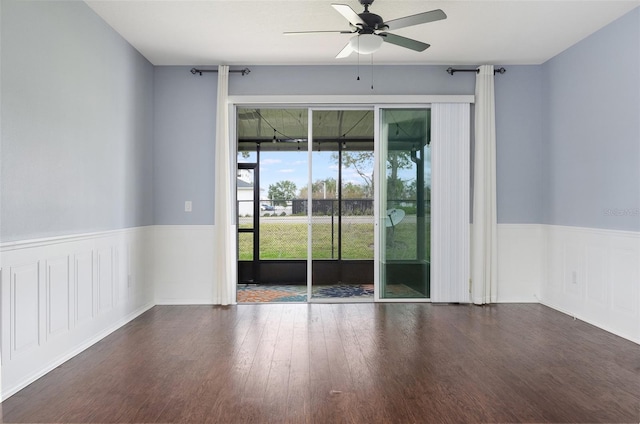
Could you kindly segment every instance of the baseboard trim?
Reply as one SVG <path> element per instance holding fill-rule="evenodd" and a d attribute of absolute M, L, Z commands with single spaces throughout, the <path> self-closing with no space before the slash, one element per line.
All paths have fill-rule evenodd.
<path fill-rule="evenodd" d="M 547 301 L 540 301 L 539 304 L 543 305 L 568 316 L 586 323 L 601 329 L 617 336 L 623 338 L 639 345 L 640 345 L 640 339 L 635 338 L 629 335 L 622 333 L 616 329 L 612 327 L 607 325 L 585 317 L 580 314 L 576 314 L 572 312 Z"/>
<path fill-rule="evenodd" d="M 199 299 L 159 299 L 155 301 L 155 305 L 162 306 L 170 306 L 172 305 L 177 306 L 200 305 L 214 305 L 213 300 Z"/>
<path fill-rule="evenodd" d="M 68 352 L 52 361 L 43 368 L 28 376 L 12 387 L 2 392 L 0 401 L 3 401 L 16 393 L 62 364 L 76 356 L 92 346 L 136 318 L 149 310 L 156 305 L 150 303 L 136 310 L 119 320 L 111 326 L 97 334 L 90 339 L 78 345 Z"/>

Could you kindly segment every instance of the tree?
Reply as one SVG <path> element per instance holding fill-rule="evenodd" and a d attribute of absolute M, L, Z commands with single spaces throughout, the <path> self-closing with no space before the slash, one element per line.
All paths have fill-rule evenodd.
<path fill-rule="evenodd" d="M 351 182 L 347 182 L 343 187 L 342 192 L 342 199 L 358 199 L 367 198 L 366 189 L 363 185 L 355 184 Z"/>
<path fill-rule="evenodd" d="M 412 163 L 410 153 L 406 151 L 389 151 L 387 159 L 387 197 L 392 200 L 398 200 L 404 197 L 406 190 L 405 186 L 407 182 L 398 176 L 398 170 L 403 169 L 412 168 Z M 373 197 L 373 169 L 374 153 L 369 151 L 362 151 L 358 152 L 343 152 L 342 156 L 343 166 L 354 169 L 364 181 L 364 188 L 363 197 Z M 332 158 L 337 162 L 339 156 L 335 153 Z"/>
<path fill-rule="evenodd" d="M 336 187 L 337 183 L 335 178 L 328 178 L 324 179 L 319 179 L 312 183 L 312 199 L 333 199 L 337 198 Z M 306 186 L 301 188 L 299 194 L 298 193 L 299 198 L 306 199 L 308 196 L 308 187 Z"/>
<path fill-rule="evenodd" d="M 289 180 L 283 180 L 285 181 L 280 181 L 274 184 L 269 185 L 268 190 L 268 198 L 273 201 L 273 204 L 276 205 L 286 206 L 286 201 L 294 198 L 297 190 L 296 184 Z"/>
<path fill-rule="evenodd" d="M 355 152 L 343 152 L 342 157 L 343 165 L 348 168 L 353 168 L 356 172 L 364 181 L 364 197 L 373 197 L 373 169 L 374 153 L 371 151 L 357 151 Z M 338 155 L 336 154 L 332 155 L 332 157 L 337 163 L 338 160 Z"/>
<path fill-rule="evenodd" d="M 403 169 L 410 168 L 412 165 L 411 159 L 409 153 L 405 151 L 389 151 L 387 159 L 387 168 L 389 171 L 387 177 L 387 195 L 390 200 L 398 200 L 404 197 L 405 187 L 405 181 L 398 177 L 398 170 Z"/>

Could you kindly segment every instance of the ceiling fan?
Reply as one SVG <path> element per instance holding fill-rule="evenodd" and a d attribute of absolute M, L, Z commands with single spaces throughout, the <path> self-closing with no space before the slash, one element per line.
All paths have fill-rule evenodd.
<path fill-rule="evenodd" d="M 384 41 L 388 43 L 420 52 L 426 50 L 430 45 L 423 42 L 393 34 L 385 31 L 393 30 L 440 20 L 447 18 L 446 14 L 439 9 L 395 19 L 385 22 L 382 17 L 368 11 L 374 0 L 359 0 L 360 4 L 364 6 L 364 12 L 357 14 L 350 6 L 342 4 L 332 4 L 332 7 L 348 20 L 351 30 L 347 31 L 317 31 L 285 32 L 284 35 L 298 35 L 324 33 L 355 34 L 335 58 L 346 58 L 354 51 L 361 54 L 370 54 L 378 50 Z"/>

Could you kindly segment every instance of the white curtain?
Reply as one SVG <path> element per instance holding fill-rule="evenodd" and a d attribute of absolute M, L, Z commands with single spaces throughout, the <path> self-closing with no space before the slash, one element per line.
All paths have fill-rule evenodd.
<path fill-rule="evenodd" d="M 217 104 L 215 154 L 215 216 L 214 235 L 215 239 L 214 276 L 214 287 L 213 300 L 214 304 L 226 305 L 235 303 L 234 294 L 235 271 L 234 254 L 235 245 L 234 241 L 235 229 L 233 222 L 233 202 L 230 160 L 229 121 L 228 98 L 228 87 L 229 67 L 221 64 L 218 68 Z"/>
<path fill-rule="evenodd" d="M 431 262 L 432 266 L 431 299 L 433 303 L 448 302 L 469 303 L 469 229 L 470 131 L 470 103 L 433 103 L 432 108 L 431 128 L 432 132 L 432 175 L 431 208 L 432 235 Z"/>
<path fill-rule="evenodd" d="M 497 302 L 497 241 L 496 230 L 497 224 L 496 207 L 496 143 L 495 120 L 494 69 L 493 65 L 484 65 L 479 68 L 476 79 L 475 100 L 475 142 L 473 196 L 473 219 L 471 239 L 471 256 L 472 302 L 478 305 Z"/>

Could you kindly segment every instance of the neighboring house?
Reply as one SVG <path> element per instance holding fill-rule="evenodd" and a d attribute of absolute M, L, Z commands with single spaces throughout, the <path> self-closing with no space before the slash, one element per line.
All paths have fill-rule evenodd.
<path fill-rule="evenodd" d="M 237 181 L 237 191 L 238 215 L 241 217 L 249 216 L 253 216 L 254 207 L 253 203 L 254 193 L 254 188 L 252 184 L 242 179 L 238 178 Z"/>

